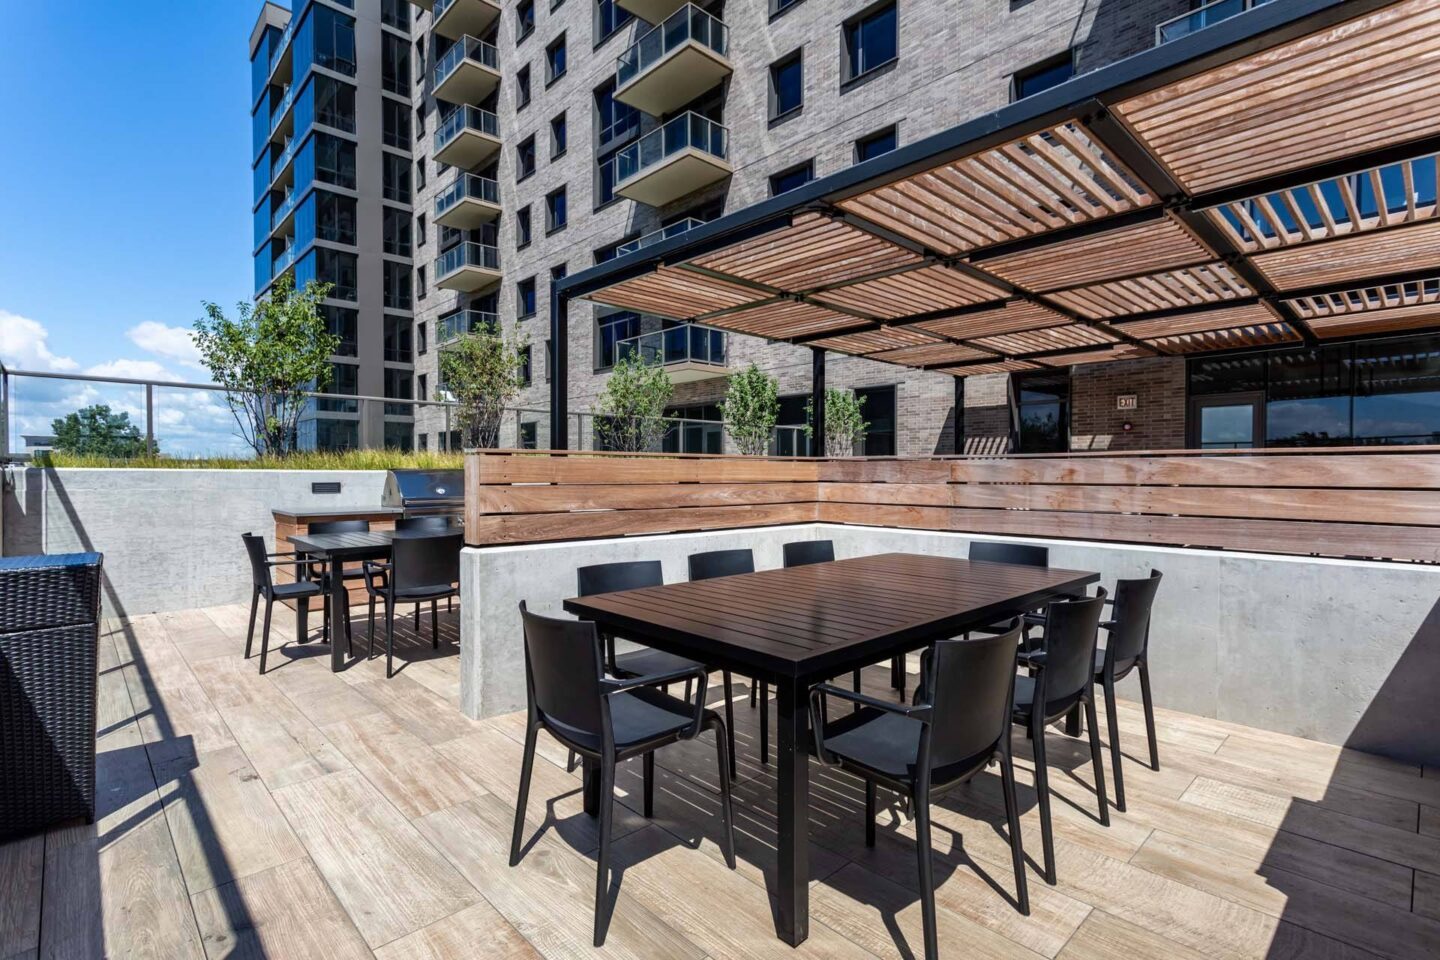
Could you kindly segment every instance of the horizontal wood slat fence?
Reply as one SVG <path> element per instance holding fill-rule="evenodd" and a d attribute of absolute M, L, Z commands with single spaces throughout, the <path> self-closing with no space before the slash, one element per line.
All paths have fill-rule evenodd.
<path fill-rule="evenodd" d="M 1297 554 L 1440 562 L 1440 446 L 1392 448 L 1340 448 L 1254 452 L 1212 451 L 903 459 L 802 459 L 526 451 L 478 451 L 468 454 L 466 470 L 466 538 L 474 547 L 809 522 L 827 522 L 968 533 L 1033 536 Z"/>

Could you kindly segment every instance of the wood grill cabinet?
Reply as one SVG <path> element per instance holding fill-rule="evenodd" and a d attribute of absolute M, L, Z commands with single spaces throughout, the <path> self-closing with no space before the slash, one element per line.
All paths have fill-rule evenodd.
<path fill-rule="evenodd" d="M 79 818 L 94 822 L 97 695 L 97 662 L 102 555 L 95 553 L 0 558 L 0 841 L 37 832 L 59 822 Z"/>

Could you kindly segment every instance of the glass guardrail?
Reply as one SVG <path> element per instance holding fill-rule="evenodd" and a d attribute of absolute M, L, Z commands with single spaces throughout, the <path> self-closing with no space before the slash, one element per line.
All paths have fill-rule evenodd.
<path fill-rule="evenodd" d="M 1253 8 L 1268 3 L 1273 0 L 1213 0 L 1209 3 L 1156 25 L 1156 45 L 1176 40 L 1238 15 Z"/>
<path fill-rule="evenodd" d="M 706 221 L 691 217 L 684 219 L 616 247 L 616 256 L 632 253 L 664 240 L 681 235 L 697 227 L 703 225 Z"/>
<path fill-rule="evenodd" d="M 279 61 L 290 44 L 298 18 L 293 15 L 281 34 L 276 45 L 271 51 L 268 64 L 267 73 L 273 74 Z"/>
<path fill-rule="evenodd" d="M 464 199 L 472 199 L 498 205 L 499 201 L 497 181 L 474 174 L 459 174 L 451 185 L 436 197 L 434 215 L 438 218 Z"/>
<path fill-rule="evenodd" d="M 445 252 L 436 259 L 434 273 L 437 278 L 446 276 L 466 267 L 474 267 L 494 271 L 499 271 L 498 247 L 473 242 L 464 242 Z"/>
<path fill-rule="evenodd" d="M 668 121 L 619 152 L 615 158 L 615 183 L 619 184 L 684 149 L 692 148 L 724 160 L 728 155 L 728 131 L 726 127 L 694 112 L 686 112 Z"/>
<path fill-rule="evenodd" d="M 293 103 L 296 92 L 296 87 L 292 84 L 287 89 L 281 101 L 277 107 L 272 113 L 271 118 L 271 133 L 277 128 L 280 122 L 287 114 Z"/>
<path fill-rule="evenodd" d="M 442 346 L 456 340 L 465 335 L 487 329 L 497 329 L 499 322 L 498 314 L 490 312 L 474 310 L 467 310 L 441 318 L 438 322 L 437 341 Z"/>
<path fill-rule="evenodd" d="M 272 182 L 284 169 L 293 158 L 298 148 L 300 137 L 292 136 L 281 153 L 272 163 L 270 169 L 270 178 Z"/>
<path fill-rule="evenodd" d="M 492 70 L 498 71 L 498 51 L 494 45 L 470 36 L 465 36 L 451 47 L 439 60 L 434 69 L 434 84 L 438 87 L 466 60 L 474 61 Z"/>
<path fill-rule="evenodd" d="M 272 214 L 270 226 L 272 230 L 287 217 L 297 204 L 301 193 L 300 189 L 292 189 L 279 206 L 275 208 Z"/>
<path fill-rule="evenodd" d="M 616 342 L 615 346 L 617 360 L 636 355 L 647 363 L 671 364 L 689 362 L 722 365 L 726 362 L 727 337 L 724 331 L 697 324 L 685 324 L 643 334 Z"/>
<path fill-rule="evenodd" d="M 722 21 L 691 4 L 687 4 L 648 32 L 617 58 L 616 88 L 622 87 L 650 69 L 672 52 L 687 42 L 693 41 L 706 47 L 723 57 L 728 53 L 728 29 Z"/>
<path fill-rule="evenodd" d="M 464 130 L 471 130 L 498 139 L 498 118 L 493 112 L 470 106 L 465 106 L 456 110 L 442 122 L 435 135 L 435 149 L 440 150 Z"/>
<path fill-rule="evenodd" d="M 299 248 L 293 244 L 288 247 L 278 256 L 272 261 L 272 277 L 277 276 L 291 265 L 295 259 Z"/>

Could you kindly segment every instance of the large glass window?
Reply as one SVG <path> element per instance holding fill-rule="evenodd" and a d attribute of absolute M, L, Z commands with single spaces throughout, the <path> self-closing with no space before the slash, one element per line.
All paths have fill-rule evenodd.
<path fill-rule="evenodd" d="M 382 138 L 386 145 L 409 150 L 411 145 L 411 116 L 409 104 L 382 98 Z"/>
<path fill-rule="evenodd" d="M 810 401 L 810 394 L 780 396 L 777 425 L 771 451 L 772 455 L 781 456 L 810 456 L 810 442 L 804 430 L 809 421 L 807 413 Z"/>
<path fill-rule="evenodd" d="M 668 407 L 664 416 L 673 420 L 662 440 L 661 450 L 665 452 L 718 454 L 723 452 L 723 424 L 719 406 L 712 404 Z"/>
<path fill-rule="evenodd" d="M 313 147 L 316 179 L 350 189 L 355 189 L 357 184 L 356 173 L 356 155 L 354 142 L 328 134 L 316 133 L 313 138 Z"/>
<path fill-rule="evenodd" d="M 773 120 L 779 118 L 799 109 L 803 103 L 803 64 L 802 51 L 798 50 L 770 66 L 769 101 L 769 117 Z"/>
<path fill-rule="evenodd" d="M 384 321 L 383 358 L 387 362 L 413 363 L 412 334 L 413 323 L 410 318 L 386 315 Z"/>
<path fill-rule="evenodd" d="M 1268 388 L 1265 408 L 1266 444 L 1270 446 L 1310 446 L 1348 443 L 1350 438 L 1351 369 L 1349 346 L 1327 346 L 1314 349 L 1282 352 L 1270 355 L 1268 365 Z"/>
<path fill-rule="evenodd" d="M 1355 345 L 1353 428 L 1354 443 L 1362 444 L 1440 444 L 1440 336 L 1407 339 L 1397 344 L 1365 343 Z"/>
<path fill-rule="evenodd" d="M 312 79 L 315 117 L 315 122 L 351 133 L 355 132 L 356 124 L 355 86 L 325 75 L 318 74 Z"/>
<path fill-rule="evenodd" d="M 324 320 L 328 333 L 339 338 L 339 344 L 334 355 L 352 357 L 357 355 L 358 347 L 357 335 L 358 327 L 358 310 L 330 305 L 319 305 L 318 311 Z"/>
<path fill-rule="evenodd" d="M 890 2 L 873 8 L 844 25 L 844 70 L 843 81 L 853 80 L 894 60 L 898 55 L 898 20 L 896 3 Z"/>
<path fill-rule="evenodd" d="M 410 203 L 412 195 L 411 184 L 411 163 L 403 157 L 387 153 L 382 153 L 383 198 L 402 203 Z"/>
<path fill-rule="evenodd" d="M 382 0 L 381 7 L 381 22 L 401 30 L 407 30 L 410 22 L 410 3 L 406 0 Z"/>
<path fill-rule="evenodd" d="M 405 96 L 410 94 L 411 73 L 410 66 L 410 50 L 408 40 L 382 31 L 381 39 L 382 43 L 382 85 L 385 90 Z"/>
<path fill-rule="evenodd" d="M 408 212 L 387 206 L 382 208 L 382 249 L 386 253 L 407 257 L 411 255 L 411 217 Z"/>
<path fill-rule="evenodd" d="M 313 5 L 311 9 L 310 26 L 313 31 L 313 62 L 318 65 L 349 76 L 356 74 L 355 18 L 334 11 L 322 5 Z"/>
<path fill-rule="evenodd" d="M 597 121 L 597 132 L 598 144 L 603 147 L 618 139 L 638 132 L 640 125 L 640 112 L 635 108 L 612 99 L 616 84 L 613 78 L 595 89 L 594 96 Z"/>
<path fill-rule="evenodd" d="M 328 382 L 318 392 L 351 396 L 358 394 L 358 366 L 350 363 L 335 362 L 331 364 L 331 375 Z M 317 398 L 314 402 L 316 411 L 330 412 L 353 413 L 358 411 L 358 402 L 353 400 Z"/>
<path fill-rule="evenodd" d="M 382 266 L 383 280 L 383 305 L 390 308 L 407 310 L 412 308 L 411 282 L 412 272 L 409 264 L 384 261 Z"/>
<path fill-rule="evenodd" d="M 1028 453 L 1061 452 L 1068 450 L 1070 381 L 1068 370 L 1014 377 L 1012 387 L 1015 397 L 1017 452 Z"/>
<path fill-rule="evenodd" d="M 355 254 L 317 246 L 315 250 L 316 278 L 322 282 L 332 283 L 329 298 L 353 301 L 357 299 L 358 271 L 357 258 Z"/>
<path fill-rule="evenodd" d="M 595 28 L 596 45 L 603 42 L 634 19 L 633 15 L 619 6 L 614 0 L 597 0 Z"/>
<path fill-rule="evenodd" d="M 413 400 L 413 372 L 407 369 L 387 367 L 383 372 L 384 397 L 392 399 Z M 409 416 L 413 414 L 413 405 L 406 403 L 385 403 L 384 414 L 388 416 Z"/>
<path fill-rule="evenodd" d="M 597 317 L 596 362 L 596 369 L 609 369 L 619 358 L 616 345 L 621 341 L 630 339 L 640 334 L 640 316 L 630 310 Z"/>
<path fill-rule="evenodd" d="M 862 399 L 861 414 L 867 425 L 861 445 L 861 453 L 865 456 L 894 456 L 896 452 L 896 388 L 891 386 L 857 389 L 855 393 L 858 399 Z M 844 455 L 845 451 L 833 451 L 830 453 Z"/>
<path fill-rule="evenodd" d="M 339 243 L 355 244 L 357 239 L 356 228 L 356 199 L 318 189 L 315 192 L 316 226 L 316 238 Z"/>

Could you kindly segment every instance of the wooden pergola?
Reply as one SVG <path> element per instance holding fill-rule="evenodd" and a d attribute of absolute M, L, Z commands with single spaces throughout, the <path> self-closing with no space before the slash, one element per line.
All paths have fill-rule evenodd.
<path fill-rule="evenodd" d="M 945 132 L 562 280 L 552 285 L 552 447 L 566 447 L 566 306 L 571 298 L 956 376 L 958 403 L 965 375 L 1023 371 L 1440 327 L 1440 0 L 1293 0 L 1267 5 L 1086 75 Z M 823 362 L 817 358 L 816 420 L 823 422 Z"/>

